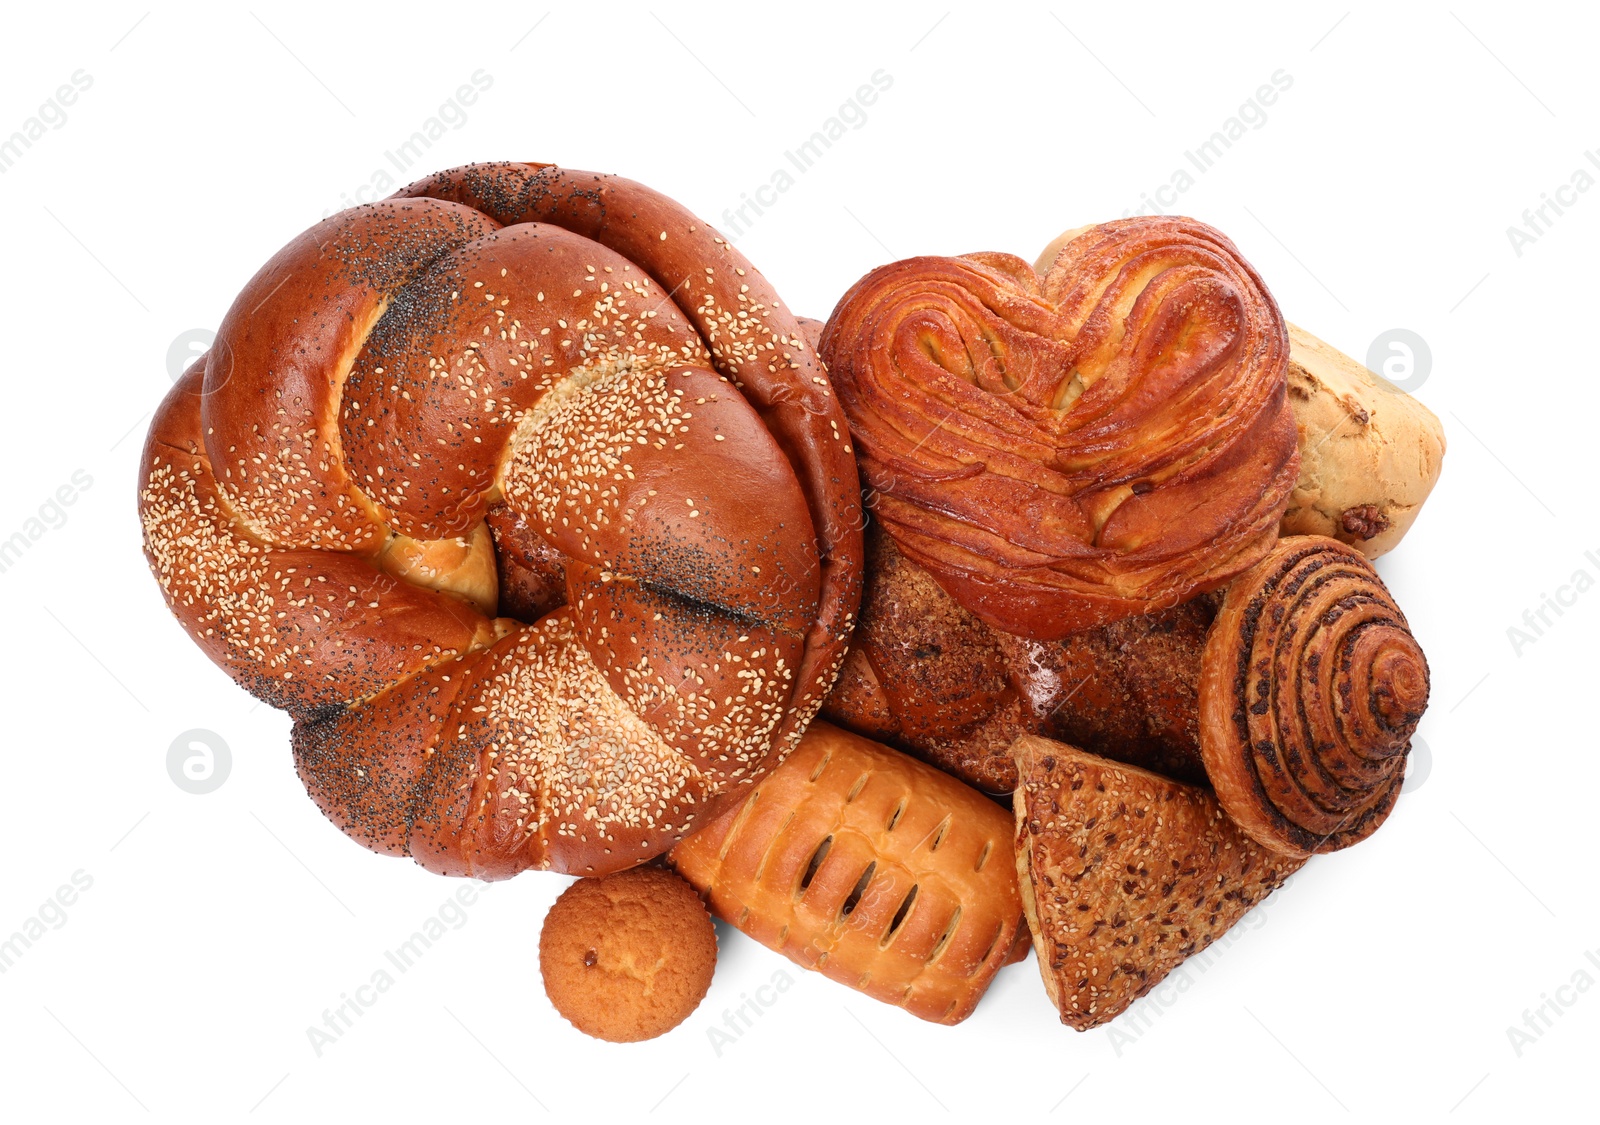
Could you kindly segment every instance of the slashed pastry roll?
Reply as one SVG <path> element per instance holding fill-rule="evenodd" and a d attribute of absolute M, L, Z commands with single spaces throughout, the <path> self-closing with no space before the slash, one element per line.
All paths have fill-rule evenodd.
<path fill-rule="evenodd" d="M 669 856 L 676 869 L 707 898 L 712 911 L 757 941 L 810 969 L 929 1021 L 953 1025 L 970 1015 L 999 968 L 1027 952 L 1016 873 L 1008 853 L 1010 818 L 1004 809 L 946 774 L 881 745 L 820 722 L 812 724 L 791 757 L 756 786 L 748 799 L 678 845 Z"/>

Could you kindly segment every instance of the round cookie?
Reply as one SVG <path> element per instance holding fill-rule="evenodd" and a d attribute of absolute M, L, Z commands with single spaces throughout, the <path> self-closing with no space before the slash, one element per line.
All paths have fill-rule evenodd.
<path fill-rule="evenodd" d="M 546 916 L 539 941 L 540 967 L 547 996 L 560 1014 L 583 1033 L 611 1042 L 632 1042 L 654 1038 L 677 1026 L 697 1007 L 708 991 L 716 962 L 717 942 L 712 920 L 695 890 L 675 873 L 659 868 L 641 867 L 599 878 L 579 879 L 561 895 Z"/>

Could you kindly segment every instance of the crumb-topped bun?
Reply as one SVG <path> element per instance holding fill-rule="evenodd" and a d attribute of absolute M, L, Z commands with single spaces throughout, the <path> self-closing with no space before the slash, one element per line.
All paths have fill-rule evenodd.
<path fill-rule="evenodd" d="M 844 295 L 820 343 L 850 422 L 874 510 L 906 556 L 932 574 L 964 608 L 1004 632 L 1046 641 L 1130 615 L 1164 609 L 1224 583 L 1270 550 L 1299 470 L 1295 424 L 1286 399 L 1287 337 L 1279 309 L 1257 274 L 1222 233 L 1188 218 L 1142 217 L 1090 227 L 1065 240 L 1039 272 L 1017 257 L 995 253 L 909 259 L 875 269 Z"/>
<path fill-rule="evenodd" d="M 172 610 L 207 654 L 256 696 L 292 713 L 298 772 L 325 813 L 360 843 L 440 872 L 497 879 L 533 867 L 596 875 L 655 857 L 792 747 L 834 679 L 860 595 L 859 489 L 845 421 L 796 319 L 744 257 L 676 202 L 629 180 L 535 164 L 481 164 L 448 171 L 322 222 L 286 246 L 248 283 L 223 321 L 212 350 L 180 379 L 154 417 L 142 464 L 140 503 L 148 559 Z"/>
<path fill-rule="evenodd" d="M 712 919 L 693 888 L 680 877 L 661 868 L 643 867 L 595 879 L 580 879 L 563 893 L 545 917 L 539 944 L 540 969 L 547 995 L 558 1012 L 584 1034 L 614 1042 L 633 1042 L 658 1037 L 679 1024 L 698 1007 L 710 987 L 717 956 L 717 942 Z"/>

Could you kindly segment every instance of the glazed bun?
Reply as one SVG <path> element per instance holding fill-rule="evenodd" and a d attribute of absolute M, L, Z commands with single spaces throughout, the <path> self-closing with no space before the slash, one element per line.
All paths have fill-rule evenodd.
<path fill-rule="evenodd" d="M 282 249 L 245 287 L 222 324 L 211 352 L 181 379 L 156 414 L 145 451 L 140 502 L 148 559 L 173 611 L 206 653 L 254 695 L 293 714 L 296 766 L 328 816 L 359 842 L 443 873 L 495 878 L 538 867 L 592 875 L 626 868 L 663 852 L 791 748 L 834 679 L 860 594 L 861 554 L 856 473 L 844 420 L 796 319 L 744 257 L 682 207 L 636 182 L 546 165 L 488 163 L 446 172 L 320 223 Z"/>
<path fill-rule="evenodd" d="M 1298 475 L 1297 430 L 1286 398 L 1287 338 L 1280 311 L 1259 277 L 1222 233 L 1188 218 L 1145 216 L 1072 231 L 1040 273 L 1016 256 L 994 253 L 908 259 L 881 267 L 860 280 L 835 307 L 821 347 L 850 421 L 873 509 L 906 557 L 927 571 L 966 609 L 993 627 L 1028 639 L 1049 640 L 1133 615 L 1166 609 L 1222 584 L 1270 550 Z"/>

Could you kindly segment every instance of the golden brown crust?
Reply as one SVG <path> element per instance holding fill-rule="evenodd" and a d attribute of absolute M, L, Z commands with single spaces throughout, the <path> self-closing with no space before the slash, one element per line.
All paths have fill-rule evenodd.
<path fill-rule="evenodd" d="M 817 573 L 794 577 L 800 591 L 817 588 L 818 607 L 799 666 L 793 669 L 794 702 L 773 736 L 774 744 L 792 746 L 816 712 L 834 680 L 853 627 L 861 589 L 861 515 L 858 475 L 849 433 L 822 360 L 795 315 L 742 254 L 674 200 L 623 178 L 536 164 L 478 164 L 443 172 L 402 190 L 396 195 L 462 202 L 502 223 L 548 223 L 569 230 L 643 266 L 686 316 L 710 352 L 716 368 L 760 414 L 772 436 L 787 455 L 808 507 L 816 543 Z M 768 573 L 764 603 L 770 608 L 795 592 Z M 753 779 L 747 773 L 736 783 L 741 789 Z"/>
<path fill-rule="evenodd" d="M 1419 401 L 1308 332 L 1291 324 L 1288 389 L 1302 452 L 1300 476 L 1282 523 L 1282 534 L 1322 534 L 1354 546 L 1370 559 L 1391 550 L 1409 530 L 1440 474 L 1447 441 L 1438 418 Z"/>
<path fill-rule="evenodd" d="M 496 626 L 465 601 L 395 578 L 362 554 L 284 546 L 260 538 L 234 514 L 214 474 L 204 441 L 203 360 L 182 375 L 156 412 L 144 451 L 140 500 L 147 558 L 173 611 L 205 653 L 258 698 L 298 713 L 314 713 L 370 694 L 429 665 L 494 641 Z"/>
<path fill-rule="evenodd" d="M 925 570 L 905 558 L 879 526 L 868 528 L 867 578 L 860 619 L 839 683 L 825 705 L 825 715 L 848 729 L 910 751 L 978 788 L 1002 793 L 1007 772 L 1014 778 L 1007 751 L 1013 732 L 995 742 L 989 732 L 1022 709 L 994 631 L 958 604 Z"/>
<path fill-rule="evenodd" d="M 1205 782 L 1198 737 L 1198 680 L 1206 631 L 1215 613 L 1214 595 L 1203 595 L 1171 610 L 1128 618 L 1053 641 L 1026 640 L 995 630 L 961 607 L 928 573 L 899 553 L 889 536 L 869 527 L 867 538 L 867 582 L 860 620 L 838 682 L 823 711 L 829 721 L 914 754 L 986 792 L 1009 793 L 1016 785 L 1016 767 L 1010 745 L 1026 732 L 1073 743 L 1101 755 L 1195 783 Z"/>
<path fill-rule="evenodd" d="M 493 537 L 497 574 L 498 605 L 506 615 L 525 621 L 537 620 L 566 602 L 566 558 L 543 539 L 526 515 L 502 503 L 490 506 L 484 522 Z"/>
<path fill-rule="evenodd" d="M 1102 224 L 1067 242 L 1042 278 L 1022 260 L 999 254 L 905 260 L 875 270 L 847 292 L 827 324 L 822 347 L 852 426 L 874 509 L 908 557 L 929 571 L 963 606 L 992 626 L 1029 639 L 1053 639 L 1118 618 L 1168 608 L 1222 583 L 1268 551 L 1298 472 L 1294 425 L 1284 396 L 1288 343 L 1278 309 L 1259 278 L 1222 234 L 1191 219 L 1146 217 Z"/>
<path fill-rule="evenodd" d="M 1207 947 L 1304 863 L 1256 845 L 1233 824 L 1209 792 L 1044 739 L 1025 735 L 1015 745 L 1021 780 L 1015 798 L 1015 857 L 1042 979 L 1064 1023 L 1082 1032 L 1108 1022 L 1156 985 L 1186 958 Z"/>
<path fill-rule="evenodd" d="M 1014 958 L 1022 911 L 1007 848 L 1011 820 L 1003 809 L 953 779 L 890 749 L 819 722 L 813 724 L 787 761 L 757 784 L 745 803 L 726 812 L 673 850 L 669 860 L 708 900 L 713 911 L 759 942 L 802 965 L 929 1021 L 952 1024 L 968 1017 L 999 968 Z"/>
<path fill-rule="evenodd" d="M 536 165 L 478 165 L 439 174 L 381 202 L 338 214 L 289 244 L 244 288 L 208 356 L 182 379 L 157 414 L 146 449 L 140 502 L 148 557 L 172 610 L 211 657 L 251 691 L 296 716 L 296 762 L 312 796 L 337 823 L 371 847 L 411 853 L 433 870 L 495 878 L 536 866 L 596 875 L 656 856 L 790 749 L 833 680 L 853 622 L 860 589 L 859 490 L 845 422 L 797 321 L 743 257 L 677 204 L 627 180 Z"/>
<path fill-rule="evenodd" d="M 539 963 L 546 994 L 559 1013 L 583 1033 L 611 1042 L 633 1042 L 654 1038 L 676 1027 L 696 1009 L 709 989 L 717 956 L 717 941 L 711 918 L 693 888 L 669 871 L 645 866 L 597 879 L 582 879 L 570 886 L 547 912 L 539 940 Z"/>
<path fill-rule="evenodd" d="M 1355 548 L 1321 536 L 1290 536 L 1228 589 L 1204 653 L 1200 693 L 1202 750 L 1207 773 L 1224 808 L 1246 833 L 1262 845 L 1296 858 L 1347 847 L 1373 833 L 1390 813 L 1403 782 L 1410 739 L 1428 702 L 1428 664 L 1404 617 L 1370 563 Z"/>

